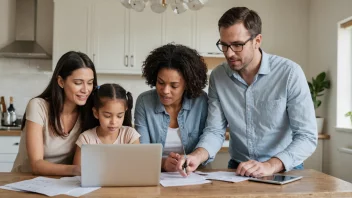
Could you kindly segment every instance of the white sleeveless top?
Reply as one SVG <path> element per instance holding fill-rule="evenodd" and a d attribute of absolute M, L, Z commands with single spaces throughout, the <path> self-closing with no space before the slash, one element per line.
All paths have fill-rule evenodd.
<path fill-rule="evenodd" d="M 172 152 L 180 154 L 184 154 L 183 148 L 180 136 L 180 132 L 179 128 L 170 128 L 169 126 L 167 133 L 167 134 L 163 151 L 163 157 L 167 157 L 168 156 L 170 152 Z"/>

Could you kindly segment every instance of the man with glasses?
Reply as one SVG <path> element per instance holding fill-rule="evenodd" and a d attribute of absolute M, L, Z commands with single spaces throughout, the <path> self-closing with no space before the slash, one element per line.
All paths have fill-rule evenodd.
<path fill-rule="evenodd" d="M 265 53 L 260 47 L 262 42 L 261 27 L 261 20 L 257 13 L 244 7 L 235 7 L 224 13 L 218 23 L 220 38 L 216 45 L 225 55 L 227 62 L 214 69 L 210 76 L 208 96 L 208 115 L 205 129 L 195 150 L 187 156 L 186 160 L 180 158 L 177 166 L 181 174 L 187 176 L 182 170 L 182 165 L 186 162 L 188 174 L 196 169 L 201 163 L 205 164 L 212 161 L 224 142 L 225 132 L 228 125 L 230 131 L 230 141 L 229 150 L 231 158 L 228 164 L 229 168 L 237 169 L 236 173 L 241 175 L 257 177 L 295 169 L 303 169 L 303 161 L 313 153 L 317 145 L 317 132 L 314 108 L 305 76 L 300 66 L 292 61 L 278 56 Z"/>

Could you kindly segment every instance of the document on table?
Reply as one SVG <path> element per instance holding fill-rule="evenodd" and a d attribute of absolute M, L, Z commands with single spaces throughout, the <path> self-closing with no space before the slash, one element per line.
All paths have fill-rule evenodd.
<path fill-rule="evenodd" d="M 100 188 L 102 187 L 82 187 L 80 186 L 81 182 L 81 178 L 80 176 L 76 176 L 74 177 L 63 177 L 59 179 L 61 180 L 68 181 L 72 181 L 76 182 L 79 186 L 79 187 L 72 190 L 64 194 L 67 195 L 77 197 L 79 197 L 85 194 L 87 194 Z"/>
<path fill-rule="evenodd" d="M 8 187 L 20 190 L 39 193 L 39 194 L 43 194 L 49 196 L 55 196 L 60 194 L 64 194 L 76 188 L 81 187 L 74 181 L 68 181 L 57 179 L 42 177 L 35 177 L 37 178 L 22 181 L 5 185 L 7 187 Z"/>
<path fill-rule="evenodd" d="M 234 172 L 216 171 L 218 172 L 206 172 L 196 171 L 195 173 L 203 176 L 207 179 L 214 180 L 224 181 L 231 182 L 239 182 L 244 181 L 249 179 L 249 177 L 239 176 Z"/>
<path fill-rule="evenodd" d="M 206 180 L 203 176 L 196 174 L 192 173 L 187 177 L 185 177 L 181 176 L 179 172 L 162 172 L 160 178 L 160 184 L 165 187 L 178 186 L 195 185 L 200 184 L 211 183 L 211 181 Z"/>
<path fill-rule="evenodd" d="M 95 188 L 82 188 L 80 185 L 80 177 L 65 177 L 60 179 L 56 179 L 43 177 L 35 177 L 37 178 L 22 181 L 5 185 L 0 187 L 0 188 L 8 190 L 20 191 L 27 192 L 34 192 L 45 195 L 50 196 L 55 196 L 61 194 L 63 194 L 78 197 L 93 191 L 99 189 L 99 187 Z"/>

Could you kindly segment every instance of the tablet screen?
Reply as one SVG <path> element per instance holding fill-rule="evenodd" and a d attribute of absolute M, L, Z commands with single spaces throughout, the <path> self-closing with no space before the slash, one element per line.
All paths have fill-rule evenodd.
<path fill-rule="evenodd" d="M 273 175 L 271 176 L 266 176 L 257 178 L 257 179 L 264 180 L 268 180 L 280 182 L 288 181 L 293 179 L 297 178 L 296 176 L 292 176 L 280 175 Z"/>
<path fill-rule="evenodd" d="M 264 182 L 267 183 L 281 184 L 285 184 L 290 182 L 295 181 L 302 178 L 302 176 L 286 175 L 274 175 L 270 176 L 266 176 L 257 178 L 249 178 L 250 181 Z"/>

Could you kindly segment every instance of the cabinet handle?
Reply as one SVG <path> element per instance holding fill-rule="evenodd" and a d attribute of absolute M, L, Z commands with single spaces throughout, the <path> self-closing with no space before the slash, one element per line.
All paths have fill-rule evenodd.
<path fill-rule="evenodd" d="M 93 63 L 95 63 L 95 54 L 93 54 Z"/>
<path fill-rule="evenodd" d="M 133 63 L 134 59 L 134 56 L 132 54 L 130 58 L 131 58 L 131 67 L 134 67 Z"/>
<path fill-rule="evenodd" d="M 128 57 L 129 56 L 125 55 L 124 64 L 127 68 L 128 66 Z"/>
<path fill-rule="evenodd" d="M 17 146 L 20 144 L 17 142 L 12 145 Z"/>

